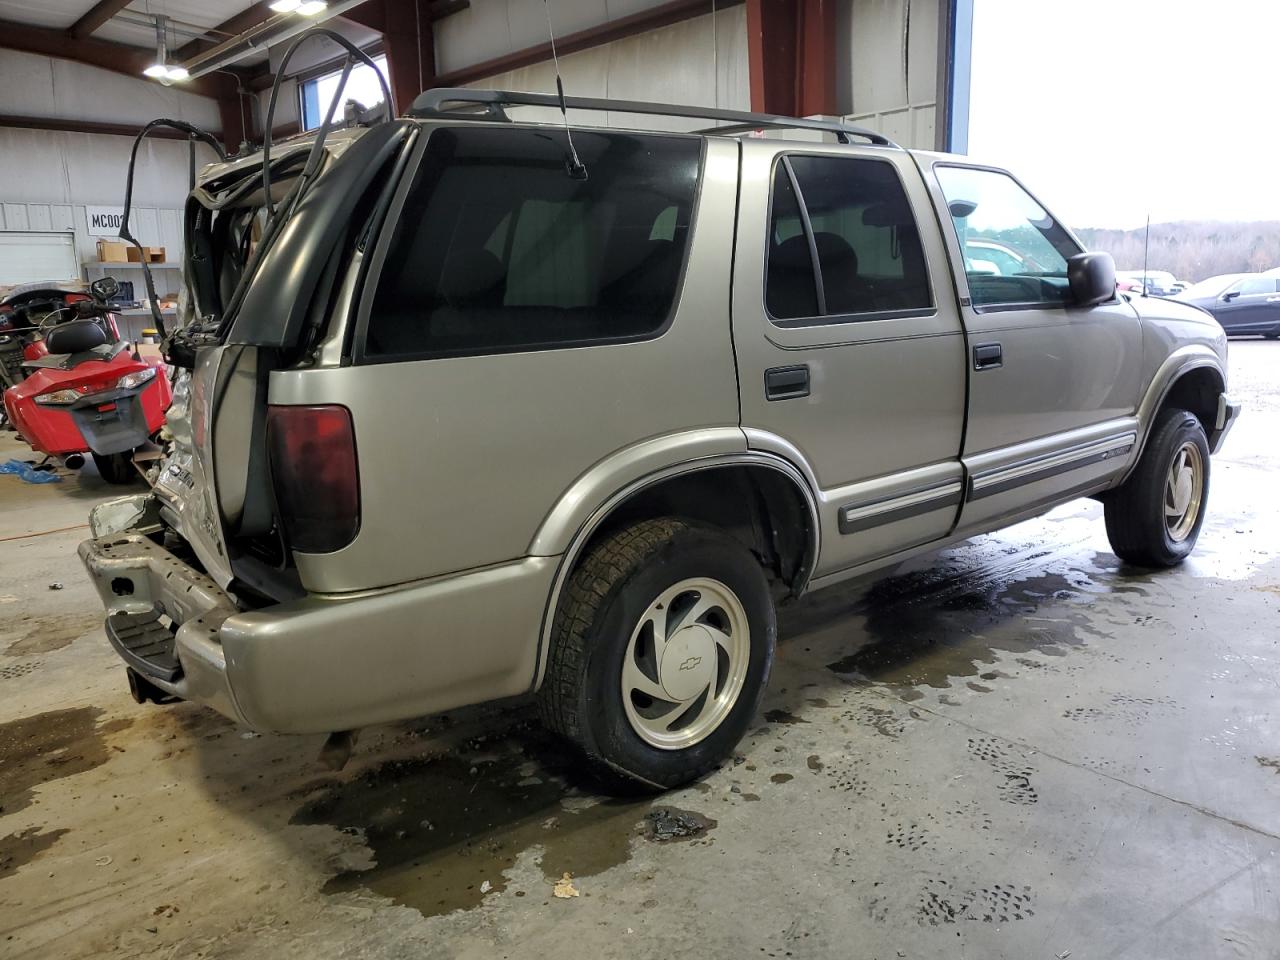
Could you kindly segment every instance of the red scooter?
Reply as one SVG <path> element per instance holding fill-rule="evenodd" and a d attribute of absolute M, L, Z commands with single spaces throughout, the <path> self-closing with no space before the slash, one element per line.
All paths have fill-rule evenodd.
<path fill-rule="evenodd" d="M 158 359 L 142 358 L 130 344 L 120 339 L 107 302 L 119 289 L 114 278 L 105 277 L 90 285 L 91 298 L 67 303 L 44 316 L 22 345 L 21 379 L 6 388 L 3 397 L 6 416 L 22 438 L 37 452 L 60 459 L 70 469 L 84 465 L 84 452 L 91 453 L 103 479 L 119 485 L 134 480 L 140 475 L 133 465 L 133 454 L 159 432 L 172 396 L 165 365 Z"/>

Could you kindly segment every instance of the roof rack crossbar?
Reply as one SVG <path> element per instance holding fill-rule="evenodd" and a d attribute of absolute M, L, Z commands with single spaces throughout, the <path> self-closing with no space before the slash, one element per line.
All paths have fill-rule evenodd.
<path fill-rule="evenodd" d="M 837 121 L 796 118 L 729 110 L 650 102 L 576 97 L 566 97 L 566 107 L 577 110 L 602 111 L 711 120 L 728 123 L 732 126 L 694 131 L 703 134 L 734 134 L 756 129 L 786 129 L 811 130 L 835 134 L 845 144 L 851 136 L 860 137 L 875 145 L 893 147 L 898 146 L 886 137 L 869 129 Z M 462 88 L 434 88 L 421 93 L 414 101 L 407 115 L 414 117 L 460 117 L 468 114 L 456 109 L 447 109 L 450 104 L 465 105 L 475 108 L 477 118 L 508 121 L 505 106 L 534 106 L 558 109 L 561 103 L 555 95 L 524 92 Z"/>

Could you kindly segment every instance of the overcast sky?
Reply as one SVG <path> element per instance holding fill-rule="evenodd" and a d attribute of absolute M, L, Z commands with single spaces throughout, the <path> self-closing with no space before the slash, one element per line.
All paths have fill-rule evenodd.
<path fill-rule="evenodd" d="M 1153 223 L 1189 219 L 1280 221 L 1280 0 L 975 0 L 969 153 L 1013 170 L 1053 212 L 1073 227 L 1140 227 L 1149 212 Z"/>

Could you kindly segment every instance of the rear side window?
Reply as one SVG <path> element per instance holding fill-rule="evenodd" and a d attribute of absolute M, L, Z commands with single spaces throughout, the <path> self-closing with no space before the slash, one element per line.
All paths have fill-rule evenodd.
<path fill-rule="evenodd" d="M 895 167 L 881 160 L 842 157 L 786 156 L 775 169 L 766 287 L 766 305 L 772 318 L 783 321 L 820 318 L 867 319 L 931 312 L 933 305 L 928 273 L 914 216 Z"/>
<path fill-rule="evenodd" d="M 564 132 L 502 128 L 450 128 L 433 131 L 395 229 L 368 318 L 365 354 L 372 357 L 443 356 L 491 353 L 643 339 L 664 330 L 674 305 L 687 250 L 700 165 L 701 143 L 697 138 L 574 131 L 574 142 L 589 175 L 585 182 L 567 175 Z"/>

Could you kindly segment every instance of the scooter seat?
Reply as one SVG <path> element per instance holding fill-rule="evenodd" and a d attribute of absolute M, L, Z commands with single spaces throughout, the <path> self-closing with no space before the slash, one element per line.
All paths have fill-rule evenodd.
<path fill-rule="evenodd" d="M 55 326 L 45 337 L 47 347 L 50 354 L 76 354 L 89 351 L 108 342 L 106 332 L 100 324 L 91 320 L 75 320 Z"/>

